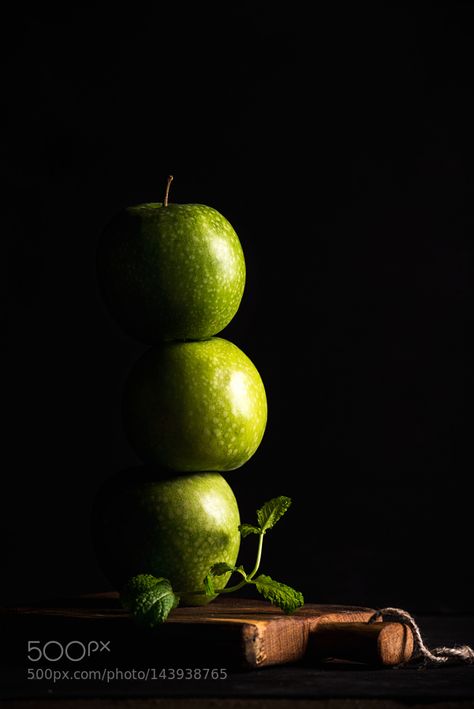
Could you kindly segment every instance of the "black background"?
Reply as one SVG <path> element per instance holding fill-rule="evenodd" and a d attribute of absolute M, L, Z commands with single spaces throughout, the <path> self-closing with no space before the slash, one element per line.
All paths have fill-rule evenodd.
<path fill-rule="evenodd" d="M 474 180 L 474 15 L 472 3 L 323 3 L 319 6 L 237 3 L 180 5 L 174 2 L 144 8 L 25 10 L 3 23 L 3 92 L 10 124 L 2 136 L 8 207 L 4 243 L 8 245 L 10 273 L 8 343 L 11 357 L 5 373 L 8 422 L 2 480 L 2 596 L 10 601 L 108 589 L 93 557 L 89 534 L 90 507 L 98 485 L 111 474 L 138 461 L 123 436 L 119 400 L 126 372 L 145 347 L 122 334 L 109 318 L 99 298 L 94 271 L 95 243 L 106 220 L 124 205 L 161 200 L 166 176 L 173 172 L 172 200 L 213 205 L 233 223 L 247 256 L 248 280 L 241 309 L 223 334 L 252 358 L 264 379 L 269 403 L 268 428 L 258 452 L 244 467 L 226 476 L 237 496 L 243 520 L 251 522 L 257 505 L 281 493 L 293 497 L 292 509 L 267 540 L 262 570 L 302 590 L 308 601 L 402 606 L 410 610 L 469 610 L 473 592 L 471 492 L 473 368 L 472 364 Z M 253 556 L 252 539 L 246 540 L 243 559 Z"/>

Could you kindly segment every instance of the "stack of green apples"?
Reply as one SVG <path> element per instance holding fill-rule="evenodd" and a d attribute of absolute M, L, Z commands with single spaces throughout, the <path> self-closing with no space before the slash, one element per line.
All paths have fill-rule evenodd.
<path fill-rule="evenodd" d="M 102 295 L 111 315 L 127 333 L 150 346 L 133 367 L 126 382 L 123 398 L 123 422 L 130 444 L 145 464 L 109 480 L 99 494 L 94 509 L 96 550 L 102 570 L 116 588 L 122 588 L 129 578 L 141 573 L 167 578 L 180 593 L 182 603 L 198 605 L 211 601 L 213 596 L 197 593 L 209 568 L 219 561 L 234 566 L 240 546 L 239 511 L 233 491 L 221 473 L 241 467 L 254 454 L 263 437 L 267 419 L 267 400 L 261 377 L 250 359 L 233 343 L 216 335 L 232 320 L 239 307 L 245 286 L 246 270 L 243 252 L 237 235 L 230 223 L 216 209 L 198 204 L 176 204 L 168 202 L 170 176 L 163 203 L 149 203 L 125 209 L 111 220 L 100 238 L 97 255 L 98 277 Z M 224 587 L 231 573 L 220 578 Z"/>

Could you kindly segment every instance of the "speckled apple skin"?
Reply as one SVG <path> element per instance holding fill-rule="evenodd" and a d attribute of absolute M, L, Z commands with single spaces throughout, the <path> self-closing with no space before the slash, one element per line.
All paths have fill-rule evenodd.
<path fill-rule="evenodd" d="M 238 236 L 226 218 L 213 208 L 197 204 L 170 204 L 165 207 L 160 203 L 149 203 L 125 209 L 113 218 L 104 230 L 98 244 L 97 255 L 97 270 L 100 289 L 111 314 L 120 326 L 131 336 L 150 344 L 164 340 L 208 338 L 220 332 L 231 320 L 237 311 L 243 295 L 246 275 L 245 260 Z"/>
<path fill-rule="evenodd" d="M 213 564 L 222 561 L 235 566 L 240 546 L 240 520 L 238 506 L 232 490 L 224 478 L 219 473 L 206 473 L 174 476 L 159 480 L 134 480 L 135 470 L 131 469 L 128 482 L 115 483 L 114 478 L 104 486 L 95 500 L 93 519 L 93 538 L 98 562 L 103 572 L 115 588 L 120 591 L 126 582 L 134 575 L 146 573 L 169 579 L 175 592 L 182 592 L 180 605 L 201 605 L 213 599 L 203 593 L 195 595 L 189 592 L 203 590 L 203 579 Z M 218 588 L 224 587 L 231 575 L 226 574 L 218 578 Z"/>
<path fill-rule="evenodd" d="M 228 471 L 242 466 L 256 451 L 263 437 L 267 420 L 267 403 L 264 385 L 254 364 L 236 345 L 222 338 L 215 337 L 205 341 L 164 343 L 147 351 L 132 369 L 125 387 L 123 402 L 123 416 L 125 431 L 132 446 L 143 461 L 166 466 L 177 471 L 189 472 L 200 471 Z"/>

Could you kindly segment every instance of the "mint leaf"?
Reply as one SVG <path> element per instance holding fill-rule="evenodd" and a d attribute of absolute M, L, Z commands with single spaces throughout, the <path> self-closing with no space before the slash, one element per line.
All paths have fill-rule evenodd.
<path fill-rule="evenodd" d="M 239 525 L 239 530 L 243 538 L 248 536 L 251 534 L 260 534 L 260 528 L 257 527 L 253 525 L 247 524 L 243 524 Z"/>
<path fill-rule="evenodd" d="M 139 622 L 150 627 L 154 627 L 164 622 L 172 609 L 178 605 L 179 597 L 174 593 L 170 583 L 167 579 L 146 574 L 142 574 L 131 578 L 123 589 L 120 597 L 123 607 L 134 615 Z"/>
<path fill-rule="evenodd" d="M 215 564 L 213 564 L 204 578 L 204 589 L 206 593 L 206 596 L 216 596 L 216 589 L 214 585 L 214 578 L 217 576 L 222 576 L 230 571 L 237 571 L 237 569 L 229 564 L 225 561 L 219 561 Z"/>
<path fill-rule="evenodd" d="M 210 596 L 211 597 L 215 595 L 215 589 L 213 581 L 213 577 L 211 573 L 208 573 L 204 579 L 203 584 L 204 582 L 204 587 L 206 596 Z"/>
<path fill-rule="evenodd" d="M 275 498 L 274 498 L 264 504 L 263 507 L 257 510 L 257 517 L 261 532 L 263 533 L 272 528 L 288 509 L 292 503 L 290 497 L 280 496 Z"/>
<path fill-rule="evenodd" d="M 235 571 L 236 567 L 228 564 L 227 562 L 217 562 L 211 567 L 210 572 L 213 576 L 219 576 L 224 574 L 230 571 Z"/>
<path fill-rule="evenodd" d="M 146 594 L 154 588 L 161 580 L 150 574 L 141 574 L 131 578 L 127 583 L 121 592 L 120 599 L 123 607 L 133 613 L 147 612 L 143 605 Z"/>
<path fill-rule="evenodd" d="M 242 566 L 237 567 L 230 565 L 226 562 L 217 562 L 211 566 L 211 567 L 203 582 L 206 595 L 209 596 L 214 596 L 221 592 L 215 589 L 214 581 L 215 577 L 224 575 L 229 572 L 236 572 L 240 573 L 245 577 L 245 573 Z"/>
<path fill-rule="evenodd" d="M 264 598 L 280 608 L 286 613 L 289 614 L 293 612 L 298 608 L 304 605 L 304 599 L 302 594 L 289 586 L 274 580 L 268 576 L 262 574 L 252 581 L 256 586 L 258 591 Z"/>

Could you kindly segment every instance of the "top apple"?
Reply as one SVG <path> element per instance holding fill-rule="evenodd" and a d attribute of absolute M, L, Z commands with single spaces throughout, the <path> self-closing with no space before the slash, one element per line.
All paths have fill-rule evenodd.
<path fill-rule="evenodd" d="M 127 208 L 116 215 L 105 228 L 98 244 L 97 261 L 99 284 L 105 301 L 113 317 L 128 334 L 146 343 L 152 343 L 165 340 L 196 340 L 210 337 L 218 333 L 232 320 L 240 305 L 245 284 L 245 261 L 239 238 L 231 225 L 216 209 L 200 204 L 168 204 L 169 178 L 164 203 L 149 203 Z"/>

